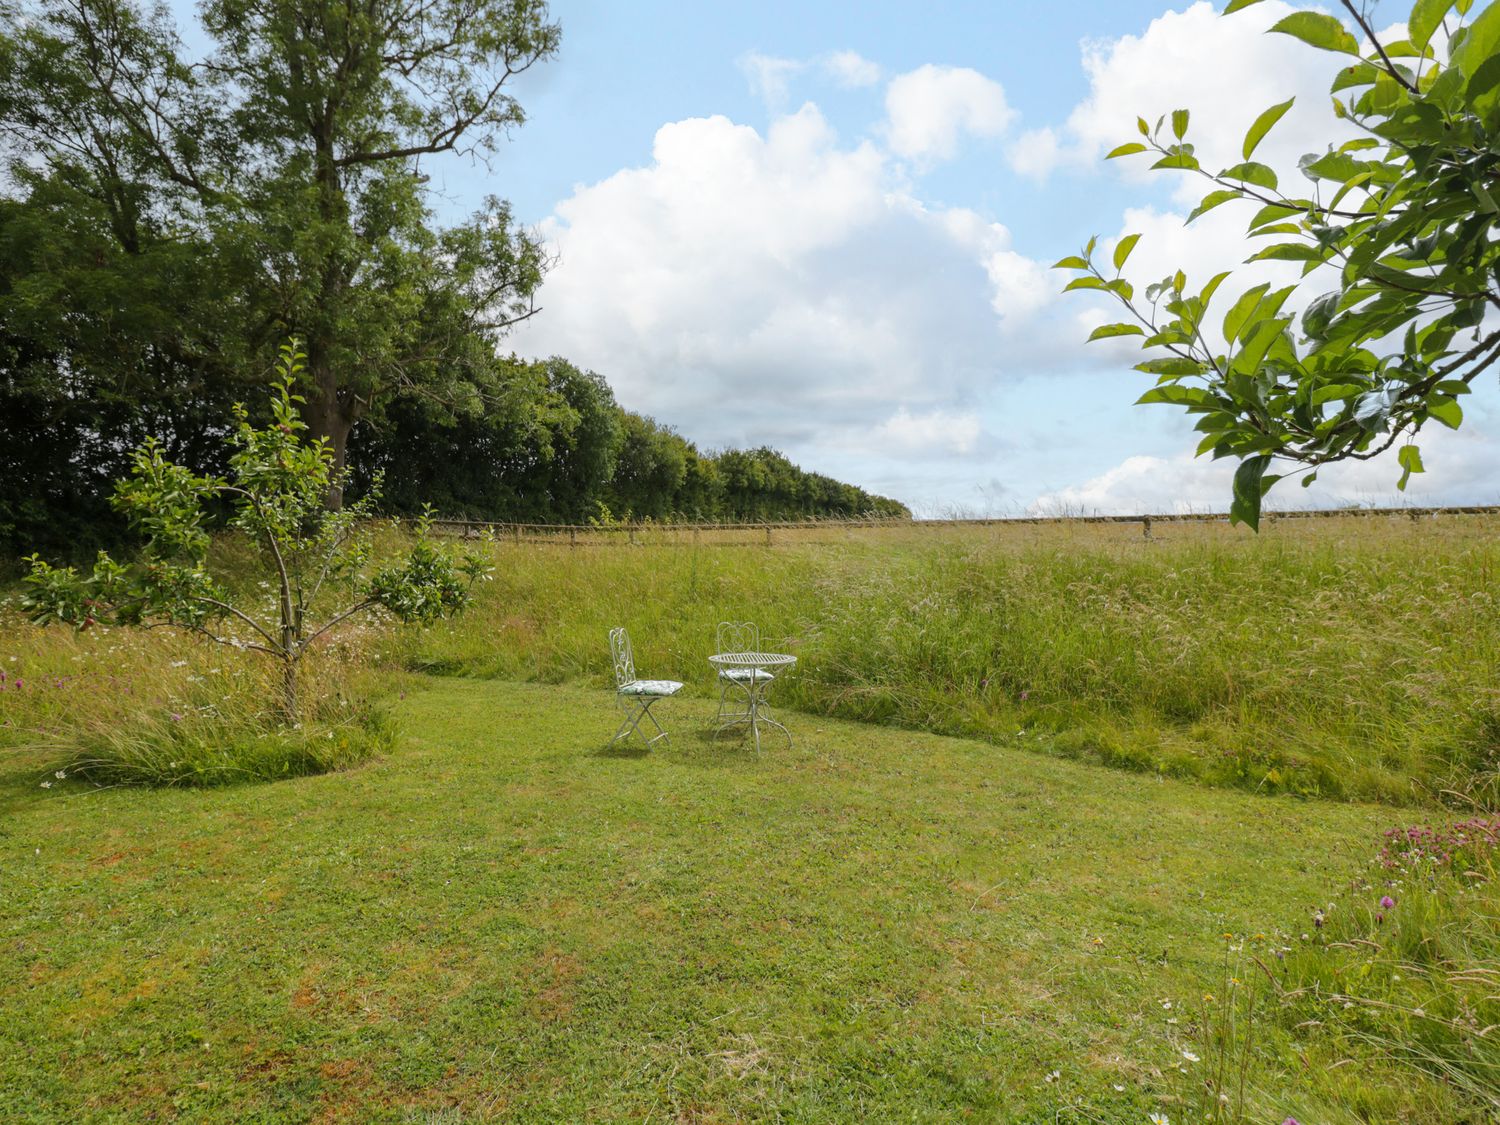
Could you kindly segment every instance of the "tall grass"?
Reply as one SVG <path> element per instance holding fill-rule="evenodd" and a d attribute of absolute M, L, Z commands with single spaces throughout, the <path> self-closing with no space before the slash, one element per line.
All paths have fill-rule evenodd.
<path fill-rule="evenodd" d="M 971 736 L 1217 784 L 1347 799 L 1496 801 L 1500 740 L 1500 639 L 1492 581 L 1500 551 L 1487 516 L 1437 520 L 1352 518 L 1274 523 L 1258 537 L 1226 528 L 1175 526 L 1148 542 L 1134 528 L 1103 526 L 877 531 L 802 544 L 785 532 L 774 547 L 654 544 L 645 536 L 636 547 L 496 546 L 497 579 L 465 618 L 403 641 L 408 661 L 427 670 L 550 681 L 607 679 L 606 629 L 629 625 L 643 675 L 678 677 L 707 692 L 714 624 L 724 618 L 757 620 L 766 644 L 798 654 L 801 662 L 775 686 L 773 701 L 808 711 Z"/>
<path fill-rule="evenodd" d="M 101 784 L 200 786 L 313 774 L 350 766 L 389 748 L 396 733 L 379 700 L 398 670 L 377 671 L 379 631 L 354 629 L 315 655 L 306 671 L 309 695 L 303 722 L 290 729 L 280 724 L 269 667 L 260 657 L 161 631 L 104 627 L 79 634 L 61 626 L 44 629 L 26 623 L 13 607 L 0 607 L 0 749 L 35 760 L 40 784 L 51 786 L 78 778 Z"/>

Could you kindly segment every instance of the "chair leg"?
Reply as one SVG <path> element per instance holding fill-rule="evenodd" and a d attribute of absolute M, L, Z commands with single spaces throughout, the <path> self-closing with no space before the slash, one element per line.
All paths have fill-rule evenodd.
<path fill-rule="evenodd" d="M 622 702 L 621 708 L 624 713 L 624 717 L 619 727 L 608 745 L 612 747 L 623 739 L 627 739 L 636 729 L 639 723 L 641 711 Z"/>
<path fill-rule="evenodd" d="M 650 708 L 658 700 L 650 699 L 644 705 L 642 709 L 642 716 L 649 719 L 658 732 L 655 736 L 646 739 L 648 747 L 659 740 L 665 740 L 670 744 L 670 739 L 668 733 L 661 725 Z M 642 731 L 643 738 L 646 732 Z"/>
<path fill-rule="evenodd" d="M 626 715 L 608 745 L 612 747 L 621 740 L 625 740 L 638 731 L 649 746 L 660 740 L 665 739 L 669 742 L 669 736 L 651 711 L 651 706 L 658 701 L 656 697 L 643 699 L 638 696 L 631 705 L 621 701 L 621 707 Z M 648 719 L 658 732 L 655 736 L 647 737 L 646 731 L 639 729 L 643 719 Z"/>

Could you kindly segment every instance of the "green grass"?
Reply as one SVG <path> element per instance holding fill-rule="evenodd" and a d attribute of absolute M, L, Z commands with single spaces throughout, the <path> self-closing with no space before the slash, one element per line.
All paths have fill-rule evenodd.
<path fill-rule="evenodd" d="M 784 702 L 812 712 L 970 737 L 1217 785 L 1345 799 L 1494 806 L 1500 799 L 1500 619 L 1494 610 L 1500 543 L 1491 517 L 1347 519 L 1272 521 L 1259 536 L 1228 527 L 1168 525 L 1146 542 L 1135 527 L 1086 525 L 874 532 L 779 532 L 775 548 L 642 539 L 639 547 L 497 547 L 497 579 L 466 618 L 410 639 L 407 657 L 423 669 L 554 682 L 607 682 L 606 629 L 627 624 L 645 673 L 702 682 L 717 620 L 758 620 L 767 644 L 800 655 L 799 668 L 779 689 Z"/>
<path fill-rule="evenodd" d="M 430 679 L 396 706 L 406 736 L 386 758 L 345 773 L 211 791 L 39 788 L 37 759 L 0 759 L 0 1118 L 9 1121 L 730 1121 L 734 1120 L 1140 1122 L 1157 1110 L 1179 1121 L 1191 1008 L 1222 960 L 1223 935 L 1298 924 L 1400 815 L 1383 807 L 1256 796 L 1110 770 L 988 744 L 789 713 L 796 747 L 708 744 L 701 735 L 713 707 L 700 697 L 659 705 L 674 742 L 650 753 L 602 751 L 614 721 L 609 694 L 580 688 Z M 1318 1058 L 1284 1036 L 1270 1039 L 1253 1090 L 1258 1120 L 1343 1121 Z M 1460 1121 L 1456 1096 L 1437 1083 L 1373 1064 L 1359 1071 L 1375 1120 Z"/>

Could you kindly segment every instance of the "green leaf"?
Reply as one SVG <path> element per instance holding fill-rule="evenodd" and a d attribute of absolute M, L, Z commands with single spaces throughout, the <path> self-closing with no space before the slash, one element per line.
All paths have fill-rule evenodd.
<path fill-rule="evenodd" d="M 1291 98 L 1269 108 L 1259 115 L 1246 134 L 1242 149 L 1243 159 L 1248 161 L 1259 143 L 1269 131 L 1294 104 L 1295 98 Z"/>
<path fill-rule="evenodd" d="M 1326 250 L 1300 243 L 1282 243 L 1265 248 L 1250 257 L 1247 261 L 1270 260 L 1321 262 L 1326 259 Z"/>
<path fill-rule="evenodd" d="M 1053 269 L 1088 269 L 1089 263 L 1085 258 L 1077 256 L 1069 256 L 1061 259 L 1052 266 Z"/>
<path fill-rule="evenodd" d="M 1128 142 L 1118 146 L 1109 152 L 1105 158 L 1112 159 L 1123 156 L 1135 154 L 1147 151 L 1147 146 L 1139 142 Z"/>
<path fill-rule="evenodd" d="M 1398 463 L 1404 470 L 1397 484 L 1398 490 L 1405 491 L 1411 474 L 1425 472 L 1418 447 L 1412 443 L 1401 447 L 1398 453 Z"/>
<path fill-rule="evenodd" d="M 1246 8 L 1262 1 L 1260 0 L 1231 0 L 1224 10 L 1224 15 L 1228 15 Z"/>
<path fill-rule="evenodd" d="M 1104 324 L 1095 329 L 1088 338 L 1089 342 L 1099 339 L 1124 336 L 1144 336 L 1144 330 L 1138 325 L 1126 323 Z"/>
<path fill-rule="evenodd" d="M 1133 366 L 1135 370 L 1174 378 L 1202 374 L 1205 367 L 1202 363 L 1182 357 L 1172 356 L 1147 360 Z"/>
<path fill-rule="evenodd" d="M 1412 9 L 1408 22 L 1408 33 L 1411 40 L 1417 47 L 1425 47 L 1430 41 L 1433 34 L 1453 4 L 1453 0 L 1417 0 Z"/>
<path fill-rule="evenodd" d="M 1189 215 L 1185 221 L 1185 225 L 1210 210 L 1228 201 L 1243 198 L 1243 193 L 1236 189 L 1220 189 L 1209 193 Z"/>
<path fill-rule="evenodd" d="M 1463 418 L 1463 412 L 1459 403 L 1451 399 L 1444 398 L 1431 401 L 1427 405 L 1427 414 L 1449 428 L 1456 430 L 1460 428 Z"/>
<path fill-rule="evenodd" d="M 1116 246 L 1113 255 L 1113 262 L 1117 271 L 1122 269 L 1131 252 L 1141 236 L 1136 232 L 1122 237 Z"/>
<path fill-rule="evenodd" d="M 1082 289 L 1088 289 L 1103 290 L 1107 289 L 1106 283 L 1091 275 L 1074 278 L 1064 288 L 1064 292 Z"/>
<path fill-rule="evenodd" d="M 1227 313 L 1223 322 L 1223 333 L 1226 340 L 1232 342 L 1237 338 L 1239 331 L 1270 287 L 1268 282 L 1249 289 L 1239 297 Z"/>
<path fill-rule="evenodd" d="M 1290 35 L 1316 48 L 1359 56 L 1359 43 L 1336 18 L 1325 14 L 1307 11 L 1299 11 L 1288 15 L 1271 27 L 1270 31 Z"/>
<path fill-rule="evenodd" d="M 1198 297 L 1202 307 L 1206 309 L 1213 295 L 1225 279 L 1230 276 L 1230 271 L 1223 271 L 1212 278 L 1205 286 Z"/>
<path fill-rule="evenodd" d="M 1233 483 L 1233 498 L 1230 511 L 1230 523 L 1243 523 L 1258 531 L 1262 500 L 1266 486 L 1264 480 L 1266 470 L 1272 461 L 1269 455 L 1259 455 L 1246 458 L 1236 471 Z"/>
<path fill-rule="evenodd" d="M 1208 391 L 1200 387 L 1183 386 L 1178 384 L 1166 384 L 1147 391 L 1137 400 L 1136 405 L 1160 403 L 1190 407 L 1199 407 L 1211 404 L 1214 400 Z"/>
<path fill-rule="evenodd" d="M 1172 111 L 1172 129 L 1175 137 L 1180 141 L 1184 138 L 1189 122 L 1189 112 L 1186 108 Z"/>
<path fill-rule="evenodd" d="M 1312 391 L 1311 402 L 1314 406 L 1321 405 L 1330 401 L 1351 399 L 1369 388 L 1359 384 L 1350 384 L 1345 383 L 1325 386 Z"/>
<path fill-rule="evenodd" d="M 1278 181 L 1275 172 L 1269 167 L 1258 162 L 1248 161 L 1225 170 L 1219 174 L 1219 178 L 1238 180 L 1273 190 L 1277 189 Z"/>
<path fill-rule="evenodd" d="M 1452 57 L 1452 65 L 1461 70 L 1472 79 L 1483 63 L 1495 54 L 1500 42 L 1500 6 L 1491 2 L 1469 26 L 1461 44 Z"/>

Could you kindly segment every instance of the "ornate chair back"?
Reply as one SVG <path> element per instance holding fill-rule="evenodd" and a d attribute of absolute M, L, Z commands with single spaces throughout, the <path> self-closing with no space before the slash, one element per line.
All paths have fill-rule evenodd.
<path fill-rule="evenodd" d="M 716 653 L 743 653 L 760 651 L 760 638 L 758 626 L 751 622 L 724 622 L 718 623 L 715 640 Z"/>
<path fill-rule="evenodd" d="M 617 689 L 621 688 L 637 679 L 634 666 L 632 646 L 627 630 L 623 627 L 617 627 L 610 630 L 609 637 L 613 666 Z"/>

